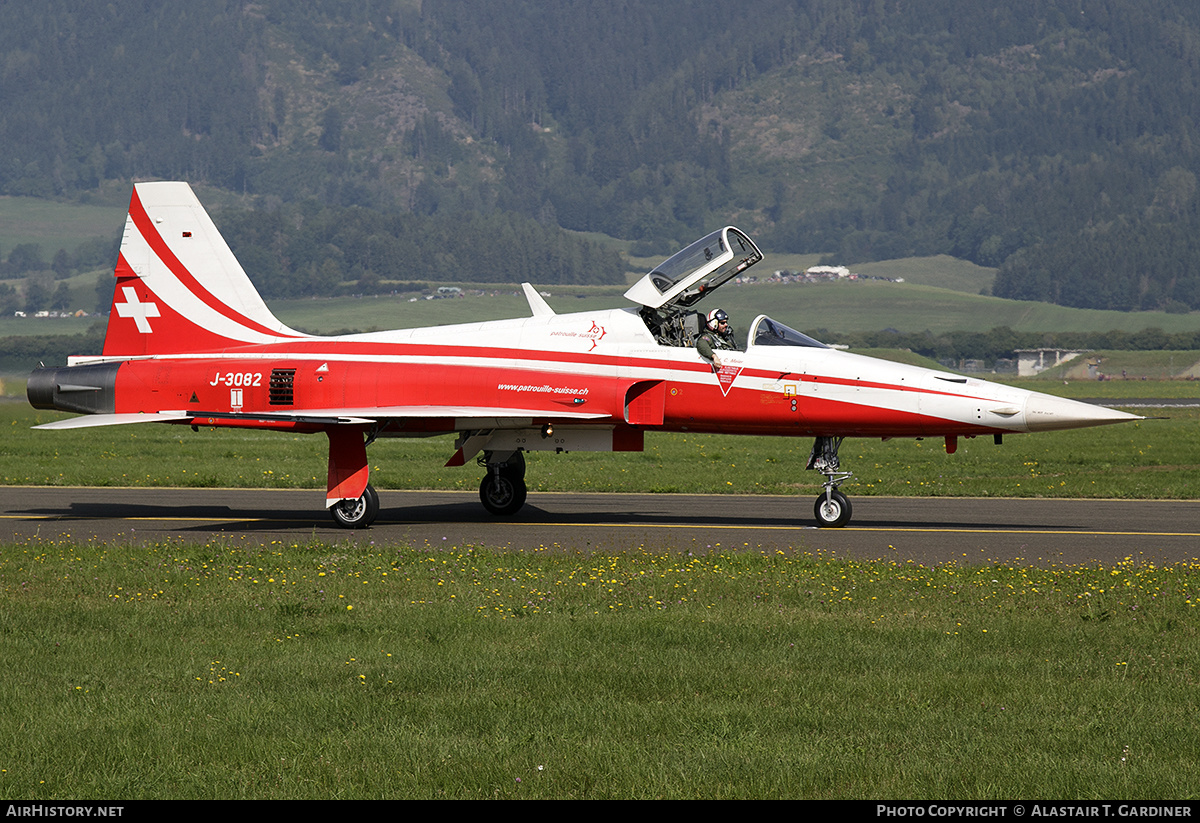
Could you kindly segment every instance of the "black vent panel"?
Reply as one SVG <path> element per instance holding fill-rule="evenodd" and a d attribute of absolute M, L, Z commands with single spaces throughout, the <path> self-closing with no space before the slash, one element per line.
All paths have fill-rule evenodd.
<path fill-rule="evenodd" d="M 269 403 L 273 406 L 289 406 L 294 404 L 294 381 L 295 369 L 272 369 L 269 385 Z"/>

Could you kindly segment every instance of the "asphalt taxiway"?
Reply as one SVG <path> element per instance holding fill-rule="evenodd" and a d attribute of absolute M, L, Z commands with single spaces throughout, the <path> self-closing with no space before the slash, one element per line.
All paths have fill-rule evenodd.
<path fill-rule="evenodd" d="M 1126 558 L 1155 563 L 1200 562 L 1200 501 L 852 497 L 855 517 L 844 529 L 818 529 L 813 526 L 812 498 L 741 495 L 590 494 L 531 493 L 524 509 L 512 518 L 497 519 L 485 514 L 474 492 L 381 491 L 381 511 L 372 529 L 352 532 L 336 528 L 323 508 L 323 492 L 310 490 L 0 487 L 0 541 L 69 540 L 117 543 L 221 541 L 285 546 L 315 539 L 364 545 L 473 546 L 518 550 L 609 551 L 640 547 L 654 551 L 704 552 L 730 550 L 809 552 L 830 556 L 936 563 L 980 563 L 1018 560 L 1040 565 L 1118 562 Z"/>

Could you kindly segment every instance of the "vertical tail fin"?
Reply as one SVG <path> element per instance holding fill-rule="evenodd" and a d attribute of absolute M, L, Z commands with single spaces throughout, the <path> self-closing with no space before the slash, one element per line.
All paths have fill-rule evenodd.
<path fill-rule="evenodd" d="M 286 327 L 271 313 L 187 183 L 177 182 L 137 183 L 132 196 L 115 273 L 117 280 L 103 351 L 104 356 L 127 356 L 192 352 L 274 342 L 307 336 Z"/>

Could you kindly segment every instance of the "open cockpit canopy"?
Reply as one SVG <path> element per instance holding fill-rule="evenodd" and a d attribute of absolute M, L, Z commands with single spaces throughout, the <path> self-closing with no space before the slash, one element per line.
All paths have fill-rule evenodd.
<path fill-rule="evenodd" d="M 690 308 L 714 290 L 761 260 L 763 255 L 749 237 L 735 227 L 725 227 L 698 240 L 657 266 L 628 290 L 624 296 L 644 306 L 639 313 L 660 344 L 671 346 L 692 346 L 703 327 L 703 314 Z M 747 339 L 749 347 L 778 346 L 827 348 L 824 344 L 765 315 L 759 315 L 752 324 Z"/>
<path fill-rule="evenodd" d="M 626 291 L 625 298 L 655 310 L 670 306 L 685 308 L 692 306 L 712 291 L 761 260 L 763 256 L 752 240 L 738 229 L 728 226 L 698 240 L 666 260 Z"/>

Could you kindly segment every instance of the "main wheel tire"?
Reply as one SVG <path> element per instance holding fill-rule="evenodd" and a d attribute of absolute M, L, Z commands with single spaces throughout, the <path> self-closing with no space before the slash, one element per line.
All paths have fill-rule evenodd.
<path fill-rule="evenodd" d="M 516 513 L 524 505 L 527 495 L 527 488 L 523 479 L 504 473 L 497 475 L 490 472 L 481 480 L 480 491 L 480 500 L 485 509 L 490 513 L 497 516 L 508 516 Z"/>
<path fill-rule="evenodd" d="M 369 527 L 374 521 L 378 513 L 379 507 L 379 498 L 377 493 L 371 485 L 367 485 L 362 496 L 354 500 L 340 500 L 330 508 L 330 513 L 334 521 L 339 527 L 351 529 L 361 529 Z"/>
<path fill-rule="evenodd" d="M 848 498 L 838 490 L 834 490 L 827 498 L 826 494 L 822 494 L 815 500 L 814 513 L 818 526 L 824 528 L 839 528 L 845 526 L 851 518 L 852 507 Z"/>

